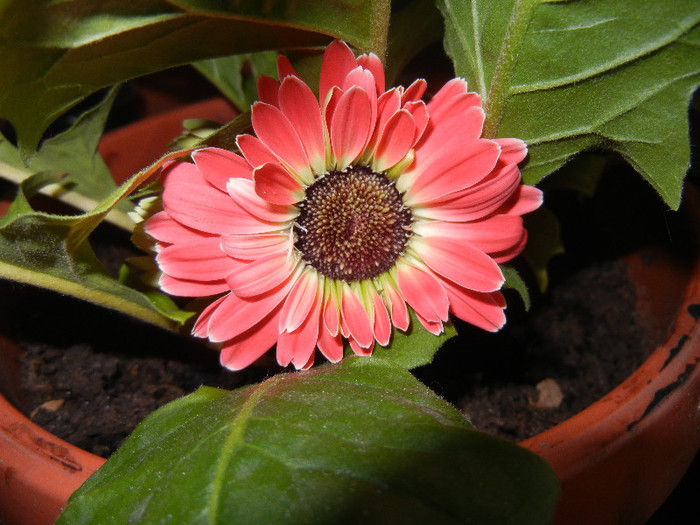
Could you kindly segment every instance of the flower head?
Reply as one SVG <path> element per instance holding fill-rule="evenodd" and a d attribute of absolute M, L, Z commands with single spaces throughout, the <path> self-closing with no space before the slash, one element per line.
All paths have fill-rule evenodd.
<path fill-rule="evenodd" d="M 521 183 L 517 165 L 526 155 L 526 145 L 518 139 L 481 139 L 484 114 L 478 94 L 468 92 L 464 79 L 450 80 L 426 105 L 421 99 L 427 86 L 424 80 L 385 91 L 383 67 L 373 54 L 356 57 L 344 43 L 337 41 L 328 46 L 323 58 L 318 99 L 283 56 L 278 60 L 279 82 L 264 76 L 258 82 L 260 100 L 252 108 L 253 135 L 240 135 L 236 141 L 241 154 L 210 147 L 192 152 L 193 163 L 174 163 L 163 169 L 163 210 L 146 221 L 145 230 L 157 240 L 157 261 L 162 273 L 159 286 L 170 294 L 192 297 L 216 297 L 195 322 L 193 334 L 222 343 L 221 364 L 236 370 L 249 365 L 276 343 L 278 363 L 304 369 L 312 365 L 316 348 L 333 363 L 342 359 L 345 339 L 356 354 L 369 355 L 375 344 L 388 345 L 393 327 L 406 331 L 410 323 L 409 308 L 428 331 L 439 335 L 450 313 L 483 329 L 497 331 L 504 323 L 503 276 L 498 265 L 520 253 L 527 238 L 520 216 L 540 206 L 541 192 Z"/>

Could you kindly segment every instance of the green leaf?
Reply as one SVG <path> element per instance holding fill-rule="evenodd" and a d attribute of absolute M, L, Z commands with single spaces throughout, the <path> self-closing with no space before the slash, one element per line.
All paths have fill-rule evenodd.
<path fill-rule="evenodd" d="M 177 152 L 165 156 L 152 166 L 140 172 L 114 191 L 92 211 L 81 215 L 55 215 L 34 211 L 29 204 L 29 198 L 47 184 L 60 181 L 64 174 L 53 172 L 42 172 L 31 176 L 21 184 L 17 197 L 4 217 L 0 218 L 0 277 L 27 283 L 63 293 L 120 311 L 159 326 L 174 329 L 192 314 L 178 310 L 174 311 L 169 307 L 161 310 L 144 295 L 126 286 L 109 276 L 95 255 L 87 241 L 88 236 L 121 201 L 142 184 L 165 162 L 180 157 L 187 152 Z"/>
<path fill-rule="evenodd" d="M 19 150 L 0 134 L 0 177 L 19 184 L 31 175 L 46 171 L 60 172 L 66 175 L 56 183 L 42 188 L 42 193 L 54 197 L 85 211 L 93 208 L 117 188 L 109 170 L 98 151 L 98 144 L 106 121 L 118 89 L 112 88 L 101 101 L 81 115 L 76 120 L 68 129 L 44 141 L 41 150 L 30 157 L 26 163 L 22 160 Z M 133 222 L 125 214 L 133 208 L 128 202 L 120 203 L 110 216 L 110 220 L 125 229 L 133 229 Z"/>
<path fill-rule="evenodd" d="M 443 333 L 437 336 L 429 332 L 421 325 L 414 312 L 410 311 L 410 325 L 408 330 L 404 332 L 394 328 L 390 342 L 386 348 L 376 344 L 373 351 L 373 356 L 382 357 L 392 360 L 408 370 L 431 363 L 437 351 L 448 339 L 457 335 L 456 330 L 452 324 L 446 324 Z M 345 355 L 352 355 L 352 350 L 348 349 Z"/>
<path fill-rule="evenodd" d="M 35 149 L 44 130 L 61 114 L 91 93 L 134 77 L 203 59 L 274 49 L 321 45 L 334 38 L 341 38 L 361 50 L 385 49 L 389 0 L 356 1 L 352 0 L 273 0 L 262 2 L 226 2 L 222 0 L 142 0 L 138 2 L 96 2 L 92 0 L 53 1 L 49 0 L 7 0 L 0 5 L 0 63 L 0 117 L 10 120 L 17 131 L 21 151 L 24 158 Z"/>
<path fill-rule="evenodd" d="M 505 278 L 504 287 L 513 289 L 517 291 L 523 302 L 526 310 L 530 310 L 531 302 L 527 285 L 515 268 L 507 265 L 501 265 L 500 267 Z M 545 276 L 546 278 L 546 271 Z"/>
<path fill-rule="evenodd" d="M 456 73 L 467 78 L 470 86 L 482 95 L 487 115 L 484 136 L 517 137 L 528 142 L 530 157 L 523 170 L 524 182 L 533 185 L 582 151 L 601 148 L 617 151 L 652 185 L 670 207 L 677 209 L 680 203 L 682 182 L 689 165 L 687 110 L 689 98 L 700 80 L 700 4 L 695 0 L 657 1 L 617 0 L 582 0 L 565 2 L 554 0 L 507 0 L 499 2 L 484 0 L 441 0 L 439 4 L 446 21 L 446 49 L 453 59 Z"/>
<path fill-rule="evenodd" d="M 102 523 L 275 524 L 319 524 L 364 523 L 518 525 L 549 523 L 558 491 L 557 481 L 546 462 L 517 445 L 474 431 L 458 411 L 432 393 L 409 373 L 391 361 L 374 357 L 349 359 L 306 372 L 275 376 L 261 384 L 230 392 L 205 387 L 158 410 L 147 418 L 109 461 L 74 494 L 56 524 L 63 525 Z"/>
<path fill-rule="evenodd" d="M 269 52 L 252 53 L 195 62 L 193 66 L 215 85 L 241 112 L 247 111 L 254 102 L 258 100 L 256 80 L 261 74 L 277 78 L 276 60 L 277 52 Z M 249 71 L 243 72 L 244 68 L 249 68 Z"/>

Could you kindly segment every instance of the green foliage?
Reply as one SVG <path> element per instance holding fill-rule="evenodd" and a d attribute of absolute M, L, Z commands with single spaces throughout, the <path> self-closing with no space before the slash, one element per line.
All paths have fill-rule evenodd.
<path fill-rule="evenodd" d="M 91 211 L 80 215 L 56 215 L 32 210 L 28 200 L 44 186 L 61 181 L 63 174 L 59 172 L 42 172 L 34 174 L 21 183 L 17 197 L 4 217 L 0 218 L 0 277 L 24 282 L 71 295 L 97 304 L 115 309 L 165 328 L 174 329 L 177 323 L 183 323 L 191 314 L 179 310 L 169 301 L 157 307 L 145 296 L 110 277 L 96 257 L 87 240 L 91 233 L 120 202 L 148 178 L 164 161 L 182 155 L 178 153 L 164 157 L 150 169 L 143 170 L 113 192 Z"/>
<path fill-rule="evenodd" d="M 348 358 L 339 364 L 321 367 L 308 372 L 274 376 L 261 384 L 229 392 L 205 387 L 162 408 L 147 418 L 113 457 L 73 495 L 58 525 L 164 522 L 196 524 L 367 523 L 521 525 L 549 523 L 558 493 L 557 481 L 547 463 L 519 446 L 475 431 L 457 411 L 432 393 L 404 369 L 391 361 L 375 358 Z"/>
<path fill-rule="evenodd" d="M 324 0 L 275 0 L 263 2 L 225 2 L 218 0 L 143 0 L 136 2 L 77 0 L 58 2 L 46 0 L 8 0 L 0 6 L 0 72 L 0 118 L 7 118 L 15 127 L 23 157 L 27 157 L 36 147 L 43 132 L 59 115 L 96 90 L 145 74 L 213 57 L 297 46 L 323 45 L 333 38 L 341 38 L 362 50 L 373 49 L 386 39 L 388 1 L 382 0 L 366 1 L 338 0 L 331 3 Z"/>
<path fill-rule="evenodd" d="M 687 109 L 690 96 L 700 80 L 700 4 L 694 0 L 639 2 L 635 0 L 580 0 L 567 2 L 548 0 L 509 0 L 494 2 L 487 0 L 441 0 L 439 4 L 446 21 L 446 48 L 454 61 L 456 73 L 466 78 L 470 86 L 483 96 L 487 116 L 485 136 L 518 137 L 528 142 L 530 157 L 522 172 L 525 182 L 533 185 L 582 151 L 601 148 L 617 151 L 652 185 L 670 207 L 677 209 L 680 203 L 682 182 L 689 165 L 689 143 L 687 131 Z"/>

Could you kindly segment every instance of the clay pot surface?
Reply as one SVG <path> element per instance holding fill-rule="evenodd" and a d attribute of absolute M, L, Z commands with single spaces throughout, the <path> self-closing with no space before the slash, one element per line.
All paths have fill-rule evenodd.
<path fill-rule="evenodd" d="M 700 447 L 700 271 L 700 261 L 689 271 L 662 257 L 648 254 L 627 261 L 638 285 L 639 308 L 649 310 L 650 330 L 669 331 L 665 341 L 633 375 L 602 399 L 568 420 L 521 443 L 550 463 L 562 484 L 562 496 L 557 509 L 556 523 L 569 525 L 582 524 L 641 524 L 659 507 L 681 478 Z M 105 460 L 71 445 L 38 427 L 0 395 L 0 523 L 7 525 L 46 525 L 53 522 L 66 504 L 68 498 Z M 119 181 L 156 159 L 173 137 L 179 134 L 184 118 L 206 118 L 222 121 L 232 117 L 232 110 L 222 99 L 216 99 L 199 103 L 121 128 L 105 136 L 99 149 Z M 0 355 L 12 355 L 13 343 L 0 338 Z M 2 384 L 11 380 L 11 372 L 0 370 Z M 157 122 L 157 132 L 150 129 Z M 647 263 L 656 257 L 656 264 Z"/>

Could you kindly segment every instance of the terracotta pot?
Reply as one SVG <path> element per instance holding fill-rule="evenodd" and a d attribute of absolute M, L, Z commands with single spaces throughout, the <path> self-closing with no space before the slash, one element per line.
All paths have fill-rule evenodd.
<path fill-rule="evenodd" d="M 562 483 L 562 497 L 557 509 L 556 522 L 562 524 L 642 524 L 666 498 L 685 472 L 700 446 L 700 282 L 700 261 L 689 270 L 677 266 L 673 260 L 647 253 L 629 259 L 629 267 L 638 288 L 639 309 L 648 310 L 650 330 L 669 332 L 665 341 L 634 374 L 608 395 L 574 417 L 522 443 L 551 464 Z M 20 413 L 0 395 L 0 521 L 6 525 L 45 525 L 53 522 L 72 492 L 103 463 L 103 459 L 72 446 L 41 429 Z M 100 149 L 119 180 L 155 159 L 179 130 L 181 119 L 191 117 L 220 119 L 232 113 L 222 100 L 197 104 L 132 125 L 107 135 Z M 11 342 L 0 340 L 1 354 L 10 355 Z M 0 385 L 12 380 L 11 369 L 4 378 L 0 368 Z M 153 122 L 158 122 L 160 133 L 147 131 Z"/>

